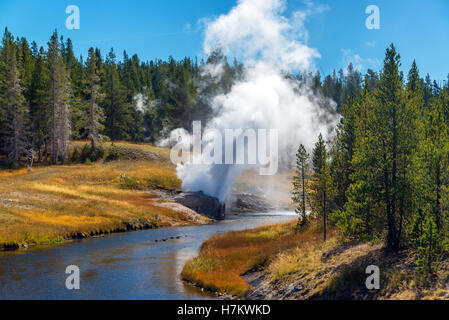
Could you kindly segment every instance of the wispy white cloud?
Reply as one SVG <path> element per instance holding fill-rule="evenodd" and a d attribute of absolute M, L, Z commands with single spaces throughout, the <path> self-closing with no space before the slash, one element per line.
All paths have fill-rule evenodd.
<path fill-rule="evenodd" d="M 219 16 L 215 19 L 204 19 L 200 22 L 206 27 L 204 46 L 206 54 L 218 46 L 222 48 L 225 54 L 236 56 L 248 64 L 259 58 L 285 70 L 298 70 L 310 68 L 313 60 L 321 57 L 316 49 L 307 46 L 308 33 L 304 26 L 306 19 L 312 15 L 328 10 L 327 6 L 315 4 L 309 0 L 304 1 L 306 7 L 302 10 L 294 12 L 290 18 L 282 15 L 286 10 L 287 2 L 283 0 L 239 0 L 237 5 L 228 14 Z"/>
<path fill-rule="evenodd" d="M 293 12 L 292 24 L 294 32 L 301 38 L 304 43 L 307 43 L 309 39 L 309 35 L 307 30 L 304 24 L 306 19 L 316 14 L 319 14 L 330 10 L 330 7 L 326 4 L 321 4 L 317 5 L 317 4 L 310 0 L 304 0 L 305 8 L 299 11 Z"/>
<path fill-rule="evenodd" d="M 378 69 L 381 65 L 381 61 L 377 59 L 373 58 L 364 58 L 350 49 L 341 49 L 343 56 L 343 63 L 346 67 L 351 61 L 354 66 L 354 68 L 362 72 L 367 70 L 369 68 L 374 69 Z"/>

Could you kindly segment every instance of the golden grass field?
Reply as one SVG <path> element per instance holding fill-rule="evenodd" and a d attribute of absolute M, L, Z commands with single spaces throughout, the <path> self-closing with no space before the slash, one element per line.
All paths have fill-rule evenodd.
<path fill-rule="evenodd" d="M 113 142 L 120 154 L 119 161 L 106 162 L 102 159 L 95 163 L 48 166 L 38 163 L 31 172 L 25 168 L 14 170 L 0 169 L 0 249 L 5 245 L 36 245 L 57 243 L 81 234 L 87 236 L 124 230 L 125 224 L 138 228 L 198 224 L 211 222 L 208 218 L 180 210 L 163 202 L 155 190 L 171 191 L 180 189 L 181 181 L 177 178 L 175 167 L 169 159 L 171 149 L 155 147 L 149 144 L 138 144 L 123 142 Z M 236 187 L 237 191 L 246 192 L 256 186 L 271 186 L 268 192 L 271 201 L 276 201 L 288 206 L 290 194 L 291 173 L 281 173 L 267 181 L 256 172 L 246 172 L 237 180 Z M 74 141 L 71 148 L 81 150 L 89 141 Z M 107 142 L 102 145 L 106 157 L 112 142 Z"/>
<path fill-rule="evenodd" d="M 177 177 L 173 166 L 168 159 L 170 150 L 146 145 L 138 145 L 126 143 L 115 143 L 120 150 L 120 156 L 134 160 L 124 160 L 105 163 L 101 162 L 89 165 L 65 165 L 34 168 L 30 173 L 27 169 L 11 170 L 0 170 L 0 245 L 12 243 L 29 245 L 55 243 L 77 233 L 92 234 L 105 233 L 123 228 L 125 222 L 138 228 L 145 225 L 157 227 L 209 222 L 208 218 L 198 217 L 194 220 L 188 214 L 169 208 L 160 206 L 161 200 L 148 190 L 155 189 L 179 190 L 181 182 Z M 137 160 L 147 156 L 155 160 Z M 108 148 L 107 143 L 104 148 Z"/>
<path fill-rule="evenodd" d="M 250 287 L 241 276 L 250 270 L 267 264 L 271 258 L 279 252 L 297 247 L 303 244 L 309 246 L 319 243 L 322 237 L 318 232 L 295 233 L 296 220 L 290 223 L 259 227 L 251 230 L 232 232 L 215 236 L 203 243 L 199 255 L 187 263 L 182 272 L 183 279 L 196 284 L 211 291 L 220 292 L 242 297 L 249 291 Z"/>

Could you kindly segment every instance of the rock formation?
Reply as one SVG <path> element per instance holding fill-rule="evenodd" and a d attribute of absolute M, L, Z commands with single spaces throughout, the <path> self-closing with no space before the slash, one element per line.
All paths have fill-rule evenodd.
<path fill-rule="evenodd" d="M 201 192 L 182 192 L 173 198 L 174 201 L 183 205 L 201 214 L 213 219 L 218 220 L 223 220 L 225 217 L 225 204 L 221 203 L 217 198 L 208 196 Z"/>
<path fill-rule="evenodd" d="M 265 197 L 259 196 L 253 194 L 243 193 L 235 194 L 235 193 L 231 195 L 231 202 L 230 211 L 233 213 L 253 213 L 268 212 L 277 210 L 281 210 L 278 208 L 269 203 Z"/>

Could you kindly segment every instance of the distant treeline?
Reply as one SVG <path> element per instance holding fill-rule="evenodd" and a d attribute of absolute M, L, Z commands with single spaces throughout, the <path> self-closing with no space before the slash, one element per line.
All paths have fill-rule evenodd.
<path fill-rule="evenodd" d="M 183 127 L 189 129 L 193 120 L 207 121 L 213 114 L 209 102 L 211 97 L 229 91 L 233 82 L 241 76 L 243 66 L 235 61 L 232 67 L 218 50 L 205 61 L 198 62 L 188 58 L 177 61 L 173 59 L 141 62 L 136 54 L 131 57 L 124 51 L 122 60 L 118 61 L 112 48 L 104 59 L 99 49 L 90 48 L 86 59 L 75 57 L 71 40 L 65 41 L 54 32 L 46 47 L 38 47 L 35 42 L 30 43 L 24 38 L 15 38 L 6 28 L 0 49 L 0 154 L 6 157 L 8 164 L 15 165 L 32 150 L 37 154 L 36 160 L 46 160 L 49 156 L 52 163 L 63 161 L 69 156 L 67 150 L 68 142 L 73 139 L 89 139 L 94 143 L 98 138 L 139 142 L 146 141 L 153 142 L 174 128 Z M 221 77 L 214 77 L 205 70 L 207 65 L 222 65 Z"/>
<path fill-rule="evenodd" d="M 437 272 L 441 260 L 448 252 L 449 198 L 449 83 L 440 86 L 428 76 L 424 79 L 420 76 L 417 64 L 413 62 L 406 77 L 400 71 L 401 59 L 393 44 L 386 51 L 383 69 L 378 74 L 368 73 L 364 78 L 363 86 L 345 98 L 340 107 L 341 119 L 334 138 L 326 143 L 320 135 L 310 157 L 305 147 L 300 146 L 297 155 L 297 173 L 293 185 L 293 201 L 298 204 L 297 211 L 300 215 L 298 229 L 307 224 L 306 204 L 309 200 L 313 215 L 323 220 L 325 240 L 327 223 L 337 226 L 345 240 L 372 241 L 385 240 L 387 250 L 394 252 L 410 247 L 415 253 L 419 270 L 428 275 Z M 306 179 L 310 161 L 312 174 L 308 188 Z"/>
<path fill-rule="evenodd" d="M 71 40 L 65 40 L 54 32 L 45 48 L 23 38 L 15 38 L 6 28 L 0 49 L 0 158 L 5 158 L 8 165 L 17 165 L 19 160 L 33 152 L 37 161 L 63 162 L 69 157 L 68 148 L 70 140 L 87 139 L 92 140 L 92 148 L 96 148 L 95 141 L 102 139 L 119 140 L 138 142 L 155 142 L 175 128 L 182 127 L 190 131 L 193 119 L 207 122 L 213 115 L 211 99 L 218 94 L 229 92 L 234 82 L 242 78 L 244 66 L 235 60 L 230 64 L 220 50 L 216 50 L 204 61 L 198 61 L 187 58 L 177 61 L 173 59 L 142 62 L 137 55 L 129 56 L 125 51 L 120 61 L 112 49 L 104 57 L 98 48 L 90 48 L 85 59 L 75 57 Z M 359 98 L 364 77 L 350 64 L 345 72 L 340 70 L 322 79 L 319 73 L 288 75 L 303 85 L 308 84 L 315 93 L 330 98 L 337 103 L 338 113 L 350 97 Z M 428 76 L 423 84 L 426 101 L 440 89 Z M 374 87 L 380 76 L 369 69 L 366 77 L 370 91 Z M 216 76 L 215 66 L 220 66 L 220 72 Z"/>

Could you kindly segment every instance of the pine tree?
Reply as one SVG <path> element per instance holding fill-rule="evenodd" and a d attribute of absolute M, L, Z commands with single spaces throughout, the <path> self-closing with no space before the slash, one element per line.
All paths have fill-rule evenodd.
<path fill-rule="evenodd" d="M 4 118 L 4 123 L 2 127 L 4 143 L 4 149 L 7 156 L 8 163 L 13 166 L 18 166 L 21 157 L 26 154 L 28 145 L 26 127 L 28 120 L 28 107 L 23 92 L 19 71 L 17 56 L 18 49 L 16 43 L 12 41 L 12 36 L 6 28 L 2 44 L 0 59 L 0 106 L 3 110 Z"/>
<path fill-rule="evenodd" d="M 427 130 L 427 136 L 421 146 L 423 151 L 424 171 L 424 175 L 423 184 L 426 188 L 426 202 L 430 204 L 430 214 L 436 223 L 437 231 L 441 232 L 444 228 L 443 202 L 445 186 L 448 186 L 449 172 L 448 168 L 449 164 L 449 141 L 448 126 L 444 117 L 444 106 L 449 104 L 449 95 L 443 90 L 438 98 L 432 101 L 430 105 L 430 109 L 425 118 L 425 122 Z"/>
<path fill-rule="evenodd" d="M 326 242 L 327 234 L 327 223 L 328 201 L 329 176 L 327 158 L 327 152 L 325 143 L 321 134 L 320 134 L 313 150 L 312 158 L 313 172 L 311 187 L 312 192 L 311 201 L 311 207 L 316 214 L 323 219 L 323 238 Z"/>
<path fill-rule="evenodd" d="M 68 145 L 71 134 L 71 127 L 69 110 L 70 96 L 70 83 L 66 68 L 61 51 L 61 45 L 59 42 L 57 33 L 55 30 L 48 44 L 48 49 L 47 56 L 49 68 L 49 102 L 51 114 L 51 136 L 50 140 L 51 148 L 51 160 L 52 164 L 56 164 L 60 160 L 64 162 L 68 154 Z"/>
<path fill-rule="evenodd" d="M 440 262 L 444 251 L 443 238 L 435 223 L 432 218 L 428 217 L 424 223 L 423 233 L 420 239 L 417 255 L 416 265 L 417 265 L 419 271 L 424 275 L 428 275 L 436 272 L 440 266 Z"/>
<path fill-rule="evenodd" d="M 402 196 L 401 192 L 406 191 L 401 187 L 404 187 L 398 173 L 398 167 L 400 164 L 403 150 L 400 149 L 401 143 L 401 130 L 405 124 L 402 109 L 405 104 L 403 100 L 402 86 L 401 76 L 399 72 L 400 60 L 393 43 L 386 51 L 383 69 L 379 86 L 375 93 L 376 99 L 374 119 L 372 123 L 372 133 L 377 142 L 377 148 L 373 148 L 381 155 L 377 165 L 381 168 L 382 179 L 381 177 L 386 213 L 387 227 L 387 247 L 391 250 L 398 251 L 400 242 L 397 219 L 398 205 L 398 198 Z"/>
<path fill-rule="evenodd" d="M 408 79 L 405 91 L 401 88 L 402 96 L 398 112 L 398 128 L 399 133 L 398 140 L 398 188 L 397 192 L 398 208 L 398 238 L 404 245 L 405 241 L 406 222 L 417 213 L 417 208 L 420 208 L 421 187 L 418 180 L 419 178 L 420 166 L 418 156 L 419 143 L 424 137 L 424 127 L 422 119 L 422 111 L 424 107 L 423 91 L 416 62 L 414 60 L 408 75 Z"/>
<path fill-rule="evenodd" d="M 103 102 L 106 120 L 105 121 L 105 130 L 107 135 L 113 140 L 125 140 L 129 139 L 128 126 L 131 121 L 129 109 L 125 99 L 125 93 L 119 78 L 114 52 L 111 50 L 106 60 L 104 86 L 105 98 Z"/>
<path fill-rule="evenodd" d="M 47 149 L 50 133 L 50 115 L 48 91 L 49 91 L 49 80 L 48 67 L 45 60 L 45 53 L 42 47 L 40 50 L 34 53 L 35 57 L 35 65 L 32 76 L 30 91 L 30 110 L 31 126 L 33 134 L 32 135 L 32 144 L 38 154 L 38 161 L 42 161 L 42 148 Z"/>
<path fill-rule="evenodd" d="M 295 211 L 298 215 L 297 229 L 306 225 L 307 223 L 306 198 L 306 187 L 305 182 L 309 164 L 309 157 L 310 157 L 305 148 L 304 145 L 301 144 L 298 149 L 296 156 L 296 173 L 293 179 L 292 185 L 293 189 L 292 194 L 292 201 L 296 206 Z"/>
<path fill-rule="evenodd" d="M 356 140 L 352 164 L 354 169 L 353 182 L 348 191 L 348 202 L 342 215 L 340 224 L 347 233 L 355 234 L 357 238 L 366 239 L 380 237 L 384 232 L 383 226 L 387 225 L 386 236 L 387 248 L 393 251 L 398 250 L 400 246 L 405 215 L 412 204 L 413 185 L 410 178 L 414 175 L 412 156 L 416 148 L 419 129 L 417 108 L 407 103 L 402 81 L 402 77 L 399 71 L 400 57 L 397 53 L 395 48 L 392 44 L 386 51 L 384 66 L 377 87 L 371 95 L 366 84 L 364 89 L 359 107 L 356 131 Z"/>
<path fill-rule="evenodd" d="M 378 159 L 379 154 L 372 149 L 375 144 L 378 140 L 371 138 L 370 121 L 374 120 L 375 100 L 374 94 L 369 91 L 368 83 L 366 80 L 360 99 L 357 105 L 352 107 L 354 114 L 354 133 L 355 139 L 353 147 L 353 155 L 347 167 L 351 168 L 352 172 L 349 177 L 352 182 L 346 191 L 347 202 L 344 205 L 344 209 L 337 218 L 337 225 L 344 236 L 359 240 L 370 240 L 376 237 L 382 230 L 376 221 L 382 221 L 383 209 L 378 205 L 383 203 L 383 195 L 376 190 L 379 186 L 379 180 L 381 176 L 380 168 L 372 164 L 382 160 Z M 339 178 L 334 175 L 334 180 Z"/>
<path fill-rule="evenodd" d="M 17 43 L 18 49 L 18 67 L 20 74 L 21 83 L 23 88 L 23 94 L 28 104 L 29 104 L 31 99 L 30 96 L 30 91 L 33 71 L 34 69 L 34 63 L 35 63 L 32 51 L 26 39 L 22 37 Z"/>
<path fill-rule="evenodd" d="M 88 111 L 89 119 L 88 117 L 89 129 L 89 137 L 91 141 L 91 147 L 94 152 L 97 148 L 96 143 L 99 137 L 99 133 L 103 127 L 101 122 L 103 118 L 103 111 L 98 104 L 102 100 L 102 95 L 100 92 L 100 70 L 98 70 L 98 58 L 93 48 L 90 47 L 87 62 L 87 70 L 88 92 Z"/>
<path fill-rule="evenodd" d="M 332 160 L 330 166 L 330 173 L 332 181 L 333 195 L 333 206 L 335 210 L 343 209 L 344 204 L 347 202 L 346 192 L 353 181 L 351 176 L 353 172 L 353 170 L 351 162 L 353 157 L 355 141 L 356 119 L 358 108 L 358 102 L 354 98 L 350 98 L 345 105 L 342 106 L 341 111 L 342 116 L 336 130 L 336 137 L 331 152 Z"/>

